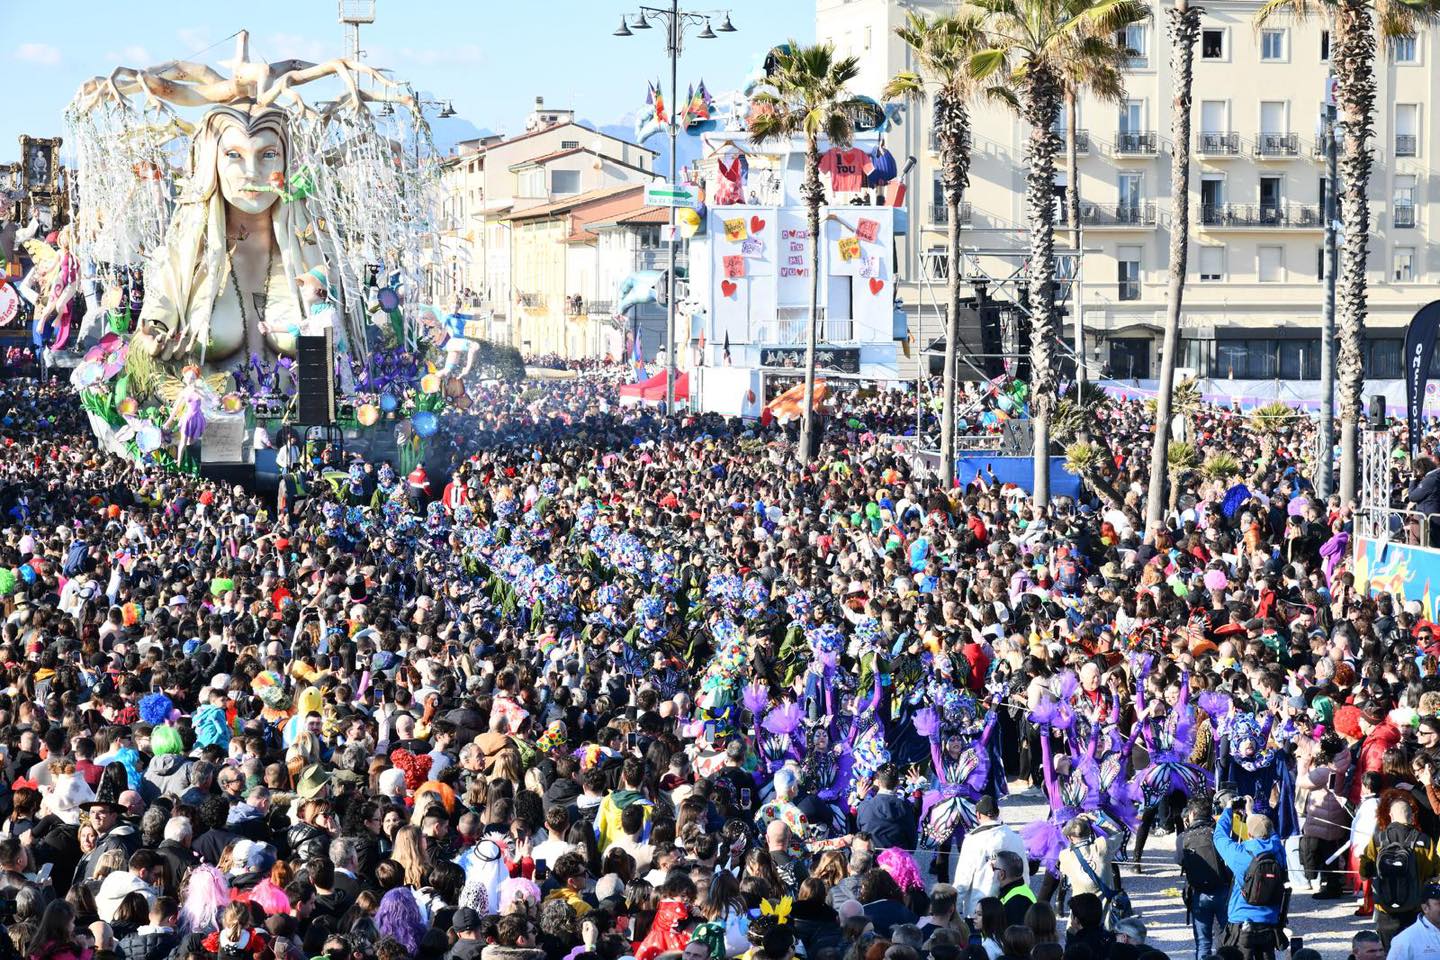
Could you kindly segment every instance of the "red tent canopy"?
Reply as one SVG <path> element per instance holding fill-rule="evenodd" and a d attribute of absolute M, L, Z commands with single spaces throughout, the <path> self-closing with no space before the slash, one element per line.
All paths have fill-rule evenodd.
<path fill-rule="evenodd" d="M 666 398 L 666 389 L 667 373 L 662 371 L 647 379 L 638 383 L 621 386 L 618 394 L 624 398 L 656 403 L 663 402 Z M 689 401 L 689 384 L 688 373 L 680 373 L 675 382 L 675 397 L 677 401 Z"/>

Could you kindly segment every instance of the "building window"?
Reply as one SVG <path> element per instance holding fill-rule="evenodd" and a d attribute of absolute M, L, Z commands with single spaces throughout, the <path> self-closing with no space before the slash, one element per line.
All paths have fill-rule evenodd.
<path fill-rule="evenodd" d="M 1398 228 L 1413 228 L 1416 224 L 1416 199 L 1417 181 L 1414 175 L 1400 175 L 1395 178 L 1395 189 L 1392 207 L 1392 224 Z"/>
<path fill-rule="evenodd" d="M 1403 375 L 1403 340 L 1390 338 L 1367 341 L 1366 376 L 1377 379 L 1400 379 Z"/>
<path fill-rule="evenodd" d="M 1257 253 L 1257 278 L 1259 283 L 1279 283 L 1284 281 L 1283 247 L 1275 246 L 1259 246 Z"/>
<path fill-rule="evenodd" d="M 560 149 L 564 150 L 577 149 L 579 148 L 580 144 L 578 140 L 563 140 L 560 145 Z"/>
<path fill-rule="evenodd" d="M 1198 251 L 1199 271 L 1199 279 L 1203 282 L 1217 282 L 1223 280 L 1224 246 L 1200 246 Z"/>
<path fill-rule="evenodd" d="M 1148 32 L 1145 24 L 1129 24 L 1124 30 L 1119 32 L 1116 39 L 1121 44 L 1129 51 L 1129 65 L 1133 68 L 1146 66 L 1148 61 Z"/>
<path fill-rule="evenodd" d="M 1417 62 L 1417 51 L 1416 38 L 1413 34 L 1394 37 L 1390 42 L 1391 56 L 1395 63 L 1404 64 L 1413 64 Z"/>
<path fill-rule="evenodd" d="M 1207 28 L 1202 30 L 1201 41 L 1201 56 L 1202 60 L 1218 61 L 1226 58 L 1226 31 L 1222 28 Z"/>
<path fill-rule="evenodd" d="M 872 29 L 869 25 L 864 28 L 864 49 L 868 51 L 871 47 L 872 37 Z"/>
<path fill-rule="evenodd" d="M 1121 172 L 1118 178 L 1119 208 L 1123 211 L 1139 212 L 1143 204 L 1143 174 L 1131 172 Z"/>
<path fill-rule="evenodd" d="M 1325 278 L 1325 248 L 1322 246 L 1317 249 L 1317 281 L 1323 282 Z"/>
<path fill-rule="evenodd" d="M 1393 251 L 1392 262 L 1392 279 L 1396 282 L 1412 282 L 1415 278 L 1415 247 L 1400 247 L 1396 246 Z"/>
<path fill-rule="evenodd" d="M 1140 266 L 1141 248 L 1137 246 L 1120 246 L 1117 251 L 1118 277 L 1118 299 L 1122 301 L 1140 300 Z"/>
<path fill-rule="evenodd" d="M 1330 59 L 1330 32 L 1327 30 L 1322 30 L 1320 38 L 1320 61 L 1325 62 Z"/>
<path fill-rule="evenodd" d="M 1287 31 L 1283 29 L 1266 29 L 1261 31 L 1261 60 L 1273 62 L 1286 60 L 1287 56 Z"/>
<path fill-rule="evenodd" d="M 1395 152 L 1397 157 L 1414 157 L 1418 155 L 1418 136 L 1419 106 L 1415 104 L 1397 104 L 1395 108 Z"/>
<path fill-rule="evenodd" d="M 551 170 L 551 193 L 558 195 L 565 195 L 576 194 L 580 192 L 580 171 L 568 170 Z"/>

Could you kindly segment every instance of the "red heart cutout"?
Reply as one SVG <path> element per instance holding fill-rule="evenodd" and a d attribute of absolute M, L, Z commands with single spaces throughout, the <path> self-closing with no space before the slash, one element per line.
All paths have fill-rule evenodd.
<path fill-rule="evenodd" d="M 884 287 L 885 281 L 880 278 L 870 278 L 869 283 L 869 287 L 872 295 L 878 295 Z"/>
<path fill-rule="evenodd" d="M 766 221 L 758 216 L 752 215 L 750 222 L 751 233 L 760 233 L 766 225 Z"/>
<path fill-rule="evenodd" d="M 722 293 L 726 298 L 731 297 L 736 293 L 738 286 L 736 283 L 729 280 L 722 280 L 721 287 Z"/>

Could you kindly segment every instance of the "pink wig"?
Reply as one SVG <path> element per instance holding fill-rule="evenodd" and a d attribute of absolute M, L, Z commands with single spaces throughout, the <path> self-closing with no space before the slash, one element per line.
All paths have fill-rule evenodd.
<path fill-rule="evenodd" d="M 515 877 L 504 880 L 500 886 L 501 906 L 501 914 L 507 914 L 512 912 L 512 907 L 518 901 L 528 901 L 531 906 L 538 905 L 542 898 L 540 889 L 532 880 L 522 877 Z"/>
<path fill-rule="evenodd" d="M 255 885 L 250 894 L 248 901 L 261 907 L 267 915 L 288 914 L 292 908 L 288 897 L 281 888 L 265 878 Z"/>
<path fill-rule="evenodd" d="M 903 892 L 908 893 L 914 890 L 924 891 L 924 886 L 916 862 L 908 852 L 892 847 L 884 850 L 876 858 L 877 864 L 891 875 Z"/>
<path fill-rule="evenodd" d="M 219 918 L 231 900 L 228 884 L 224 874 L 212 865 L 198 864 L 189 871 L 185 884 L 182 904 L 179 911 L 180 929 L 185 934 L 204 933 L 218 929 Z"/>

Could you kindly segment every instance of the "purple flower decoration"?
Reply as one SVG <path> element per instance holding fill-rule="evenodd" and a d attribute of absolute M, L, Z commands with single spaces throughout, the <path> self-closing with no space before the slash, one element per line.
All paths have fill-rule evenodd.
<path fill-rule="evenodd" d="M 762 712 L 768 703 L 769 696 L 767 685 L 756 680 L 746 686 L 743 693 L 742 702 L 746 710 L 757 716 Z"/>
<path fill-rule="evenodd" d="M 790 734 L 798 727 L 802 718 L 802 712 L 800 706 L 794 703 L 786 703 L 770 711 L 765 717 L 762 723 L 763 728 L 768 732 L 777 736 Z"/>

